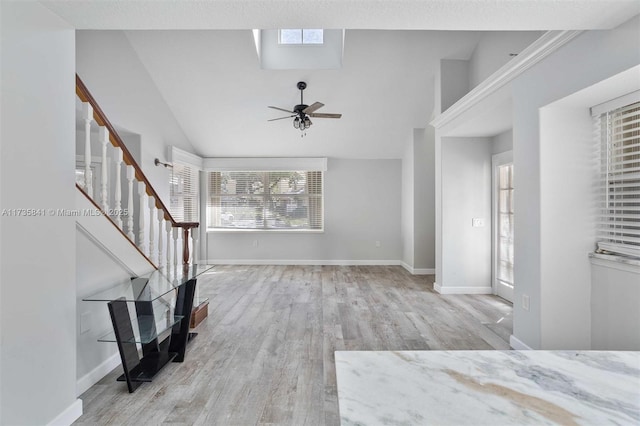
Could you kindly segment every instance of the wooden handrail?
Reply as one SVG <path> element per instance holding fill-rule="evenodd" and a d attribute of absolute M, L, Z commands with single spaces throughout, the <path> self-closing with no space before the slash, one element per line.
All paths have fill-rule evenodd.
<path fill-rule="evenodd" d="M 177 222 L 172 216 L 144 174 L 141 168 L 137 163 L 115 129 L 102 110 L 95 99 L 91 94 L 78 75 L 76 73 L 76 94 L 83 102 L 87 102 L 92 106 L 94 119 L 99 125 L 107 128 L 109 132 L 109 137 L 110 141 L 113 146 L 121 149 L 123 153 L 123 161 L 134 168 L 135 172 L 135 176 L 138 181 L 145 183 L 146 193 L 154 198 L 156 207 L 163 211 L 165 220 L 170 221 L 173 227 L 178 227 L 187 230 L 194 228 L 199 227 L 199 222 Z"/>

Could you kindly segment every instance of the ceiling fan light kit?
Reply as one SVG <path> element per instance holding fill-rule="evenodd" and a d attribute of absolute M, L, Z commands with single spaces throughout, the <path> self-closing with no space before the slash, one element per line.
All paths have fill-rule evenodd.
<path fill-rule="evenodd" d="M 293 127 L 303 132 L 301 136 L 305 136 L 306 134 L 305 130 L 311 127 L 313 123 L 310 119 L 310 117 L 321 118 L 341 118 L 341 114 L 329 113 L 316 113 L 314 112 L 325 105 L 317 101 L 311 105 L 304 104 L 303 97 L 303 92 L 307 86 L 306 82 L 301 81 L 297 83 L 297 87 L 300 91 L 301 101 L 300 99 L 300 104 L 294 106 L 292 111 L 283 108 L 272 106 L 268 106 L 270 108 L 293 114 L 288 116 L 267 120 L 269 121 L 273 121 L 290 118 L 294 118 L 293 123 Z"/>

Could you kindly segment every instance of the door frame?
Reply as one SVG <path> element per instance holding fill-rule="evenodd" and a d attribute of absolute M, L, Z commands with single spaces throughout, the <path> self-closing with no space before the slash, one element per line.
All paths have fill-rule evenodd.
<path fill-rule="evenodd" d="M 504 152 L 492 155 L 492 280 L 491 285 L 493 294 L 498 295 L 497 270 L 499 239 L 498 218 L 499 204 L 499 167 L 506 165 L 513 164 L 513 150 L 509 150 Z"/>

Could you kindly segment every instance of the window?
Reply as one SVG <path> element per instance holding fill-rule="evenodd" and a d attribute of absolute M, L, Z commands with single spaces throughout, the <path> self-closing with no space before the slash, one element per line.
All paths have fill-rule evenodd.
<path fill-rule="evenodd" d="M 198 168 L 186 164 L 174 163 L 170 179 L 170 203 L 169 210 L 174 219 L 178 222 L 199 222 L 199 205 L 198 200 L 199 196 L 198 185 Z"/>
<path fill-rule="evenodd" d="M 214 171 L 208 173 L 209 192 L 207 213 L 209 221 L 208 226 L 215 229 L 291 229 L 323 230 L 323 171 Z"/>
<path fill-rule="evenodd" d="M 289 45 L 314 45 L 323 44 L 324 40 L 323 41 L 324 31 L 321 29 L 281 29 L 279 32 L 279 43 Z"/>
<path fill-rule="evenodd" d="M 598 250 L 632 256 L 640 258 L 640 102 L 635 102 L 594 116 L 595 128 L 600 140 L 600 171 L 601 211 L 598 223 Z"/>

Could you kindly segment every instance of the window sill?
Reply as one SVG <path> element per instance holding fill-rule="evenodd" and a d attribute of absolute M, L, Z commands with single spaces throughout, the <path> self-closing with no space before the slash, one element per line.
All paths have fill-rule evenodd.
<path fill-rule="evenodd" d="M 207 228 L 207 234 L 212 233 L 212 234 L 241 233 L 263 233 L 270 234 L 274 233 L 293 234 L 320 234 L 324 233 L 324 230 L 298 229 L 236 229 L 227 228 L 225 229 L 219 229 Z"/>
<path fill-rule="evenodd" d="M 594 265 L 616 269 L 640 274 L 640 259 L 636 259 L 618 255 L 613 255 L 597 253 L 589 253 L 590 263 Z"/>

